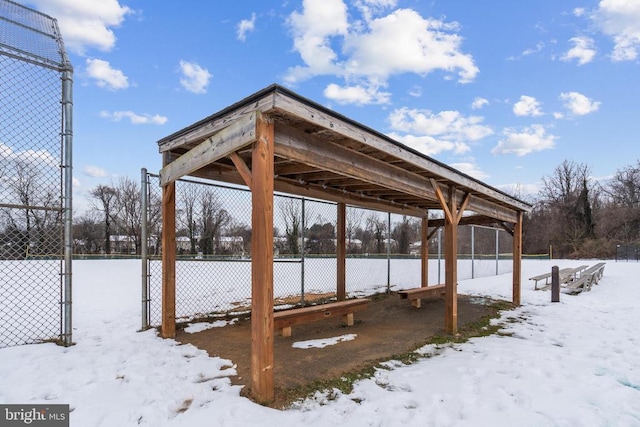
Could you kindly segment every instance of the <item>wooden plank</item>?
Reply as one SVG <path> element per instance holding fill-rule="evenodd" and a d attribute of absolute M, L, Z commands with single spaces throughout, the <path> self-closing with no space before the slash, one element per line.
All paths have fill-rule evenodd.
<path fill-rule="evenodd" d="M 288 327 L 320 321 L 327 318 L 345 315 L 366 309 L 369 299 L 360 298 L 310 306 L 294 309 L 279 311 L 274 313 L 274 329 L 280 329 Z"/>
<path fill-rule="evenodd" d="M 432 285 L 434 286 L 415 288 L 402 290 L 398 291 L 398 293 L 402 299 L 409 299 L 422 298 L 432 296 L 439 296 L 445 293 L 446 288 L 446 284 Z"/>
<path fill-rule="evenodd" d="M 224 110 L 207 117 L 200 121 L 158 141 L 159 151 L 163 154 L 174 149 L 184 147 L 190 147 L 210 137 L 234 121 L 239 120 L 248 115 L 253 114 L 257 111 L 267 111 L 273 108 L 273 104 L 274 100 L 272 95 L 266 95 L 260 99 L 241 105 L 241 102 Z"/>
<path fill-rule="evenodd" d="M 241 118 L 222 129 L 170 163 L 164 166 L 160 172 L 160 184 L 163 186 L 170 182 L 174 181 L 195 171 L 221 158 L 225 157 L 241 148 L 250 144 L 255 141 L 256 117 L 258 113 L 252 113 Z"/>
<path fill-rule="evenodd" d="M 402 206 L 380 199 L 363 195 L 346 192 L 336 189 L 328 188 L 324 188 L 320 185 L 306 183 L 302 185 L 296 180 L 279 177 L 275 179 L 274 186 L 275 190 L 279 192 L 330 201 L 337 202 L 343 202 L 349 205 L 398 214 L 401 215 L 408 215 L 421 218 L 427 213 L 426 209 L 421 209 L 410 206 Z M 205 169 L 198 170 L 192 174 L 192 176 L 241 185 L 246 185 L 236 170 L 230 170 L 224 166 L 219 164 L 214 164 Z"/>
<path fill-rule="evenodd" d="M 162 193 L 162 256 L 162 315 L 161 336 L 164 338 L 174 338 L 176 334 L 175 307 L 175 281 L 176 241 L 175 236 L 176 232 L 175 211 L 175 183 L 173 182 L 163 188 Z"/>
<path fill-rule="evenodd" d="M 341 175 L 417 197 L 426 201 L 439 201 L 434 188 L 428 184 L 429 180 L 417 174 L 408 171 L 402 168 L 345 148 L 317 137 L 276 122 L 276 134 L 277 142 L 275 150 L 276 155 Z M 490 216 L 497 219 L 514 222 L 516 213 L 510 209 L 490 203 L 473 196 L 469 196 L 468 209 L 477 213 Z M 466 194 L 456 190 L 462 198 Z"/>
<path fill-rule="evenodd" d="M 273 124 L 266 121 L 261 115 L 256 121 L 256 141 L 253 148 L 252 155 L 252 235 L 251 248 L 252 252 L 251 345 L 251 394 L 258 403 L 267 403 L 274 400 L 274 385 L 273 310 L 273 187 L 274 131 Z"/>
<path fill-rule="evenodd" d="M 428 242 L 429 241 L 428 234 L 428 215 L 422 218 L 421 231 L 421 287 L 427 287 L 428 285 Z"/>
<path fill-rule="evenodd" d="M 447 201 L 444 196 L 440 187 L 436 180 L 432 178 L 430 182 L 435 194 L 437 199 L 440 203 L 442 209 L 445 215 L 445 226 L 447 222 L 454 222 L 457 217 L 455 217 L 450 208 Z M 455 196 L 455 190 L 451 193 Z"/>
<path fill-rule="evenodd" d="M 521 281 L 522 271 L 521 267 L 522 263 L 522 241 L 523 219 L 523 212 L 519 212 L 518 217 L 518 221 L 514 224 L 513 243 L 513 279 L 512 300 L 513 306 L 519 306 L 521 303 Z"/>
<path fill-rule="evenodd" d="M 301 103 L 284 93 L 276 93 L 274 104 L 277 109 L 281 109 L 312 123 L 376 149 L 426 170 L 453 183 L 458 187 L 462 187 L 482 195 L 523 210 L 529 211 L 531 207 L 527 204 L 471 178 L 444 164 L 410 150 L 405 146 L 397 142 L 393 142 L 372 130 L 361 125 L 357 125 L 329 111 L 325 111 L 310 105 Z"/>
<path fill-rule="evenodd" d="M 252 176 L 251 171 L 243 160 L 236 152 L 232 152 L 229 156 L 243 180 L 246 186 L 250 189 L 252 185 Z"/>
<path fill-rule="evenodd" d="M 337 225 L 336 223 L 337 231 L 337 250 L 336 254 L 337 268 L 337 300 L 342 301 L 346 299 L 346 203 L 337 203 Z"/>

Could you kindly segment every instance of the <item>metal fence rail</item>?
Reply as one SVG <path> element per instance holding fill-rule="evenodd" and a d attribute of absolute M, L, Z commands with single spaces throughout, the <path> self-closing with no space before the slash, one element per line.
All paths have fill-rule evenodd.
<path fill-rule="evenodd" d="M 0 347 L 52 340 L 71 345 L 71 261 L 72 257 L 71 216 L 72 68 L 66 56 L 61 36 L 54 18 L 7 0 L 0 0 L 0 150 Z"/>
<path fill-rule="evenodd" d="M 176 320 L 181 321 L 206 317 L 217 317 L 249 312 L 251 304 L 251 195 L 248 189 L 192 180 L 177 180 L 176 185 Z M 336 250 L 337 205 L 333 203 L 275 194 L 274 202 L 274 305 L 282 307 L 305 304 L 335 298 L 337 277 Z M 421 279 L 420 236 L 421 221 L 415 218 L 347 206 L 346 216 L 346 289 L 349 296 L 359 296 L 419 286 Z M 161 324 L 161 252 L 160 241 L 162 220 L 160 216 L 161 196 L 159 177 L 142 169 L 142 194 L 144 218 L 143 229 L 142 278 L 142 329 Z M 513 238 L 503 230 L 474 226 L 462 226 L 459 232 L 459 280 L 505 273 L 512 270 L 511 250 Z M 429 285 L 440 283 L 444 280 L 443 237 L 440 231 L 429 240 Z"/>

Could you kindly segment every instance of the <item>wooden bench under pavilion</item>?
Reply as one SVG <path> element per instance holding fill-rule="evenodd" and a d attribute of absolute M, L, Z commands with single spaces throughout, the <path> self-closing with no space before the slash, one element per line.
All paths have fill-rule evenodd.
<path fill-rule="evenodd" d="M 445 319 L 445 332 L 457 334 L 457 226 L 461 224 L 480 224 L 501 227 L 513 235 L 513 305 L 520 305 L 522 225 L 523 214 L 531 209 L 530 205 L 398 142 L 385 135 L 326 108 L 278 85 L 272 85 L 157 142 L 164 164 L 159 176 L 162 189 L 162 337 L 175 337 L 176 180 L 188 176 L 247 186 L 252 193 L 252 286 L 251 395 L 257 402 L 268 403 L 274 399 L 273 365 L 274 315 L 273 286 L 273 191 L 337 202 L 337 301 L 346 301 L 345 274 L 346 242 L 346 205 L 422 218 L 422 272 L 421 287 L 427 287 L 427 244 L 429 227 L 444 227 L 445 235 Z M 443 213 L 441 220 L 429 220 L 429 210 Z"/>

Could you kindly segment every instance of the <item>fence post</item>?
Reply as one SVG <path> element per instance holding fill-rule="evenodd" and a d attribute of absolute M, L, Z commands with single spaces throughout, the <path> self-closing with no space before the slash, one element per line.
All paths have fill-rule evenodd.
<path fill-rule="evenodd" d="M 495 229 L 495 240 L 496 260 L 496 277 L 499 273 L 499 229 Z"/>
<path fill-rule="evenodd" d="M 560 288 L 559 271 L 559 267 L 557 266 L 553 266 L 552 269 L 552 275 L 551 298 L 551 302 L 559 302 L 560 300 Z"/>
<path fill-rule="evenodd" d="M 471 278 L 474 279 L 475 277 L 475 227 L 476 226 L 472 225 L 470 226 L 471 230 Z"/>
<path fill-rule="evenodd" d="M 391 292 L 390 291 L 390 281 L 391 259 L 391 214 L 392 213 L 388 212 L 388 216 L 387 245 L 387 293 Z"/>
<path fill-rule="evenodd" d="M 72 85 L 73 83 L 72 75 L 73 73 L 71 65 L 66 56 L 63 49 L 63 55 L 66 68 L 63 73 L 62 80 L 62 98 L 64 121 L 63 137 L 64 141 L 64 265 L 64 320 L 63 341 L 65 346 L 70 346 L 73 344 L 72 339 L 72 274 L 73 240 L 72 203 L 72 199 L 73 189 L 72 185 L 73 177 L 72 164 L 73 114 Z"/>
<path fill-rule="evenodd" d="M 442 234 L 442 229 L 438 227 L 438 239 L 437 243 L 438 251 L 438 284 L 442 283 L 441 278 L 441 259 L 442 253 L 441 246 L 442 238 L 441 240 Z"/>
<path fill-rule="evenodd" d="M 301 253 L 301 306 L 305 306 L 305 231 L 306 223 L 305 219 L 306 215 L 305 208 L 305 198 L 301 199 L 302 208 L 301 229 L 300 233 L 301 237 L 301 245 L 300 249 Z"/>
<path fill-rule="evenodd" d="M 148 176 L 146 168 L 141 168 L 141 246 L 140 250 L 141 258 L 141 270 L 142 274 L 141 281 L 141 290 L 142 302 L 141 311 L 142 323 L 141 328 L 144 330 L 149 328 L 148 297 L 148 199 L 149 192 L 148 183 Z"/>

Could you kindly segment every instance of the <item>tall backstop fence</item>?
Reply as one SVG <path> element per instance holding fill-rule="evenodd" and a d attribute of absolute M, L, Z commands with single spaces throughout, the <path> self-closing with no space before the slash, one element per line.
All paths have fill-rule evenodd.
<path fill-rule="evenodd" d="M 192 180 L 177 180 L 176 185 L 176 320 L 186 321 L 196 318 L 213 318 L 249 312 L 251 304 L 251 194 L 247 189 Z M 334 203 L 276 194 L 274 200 L 274 305 L 281 308 L 328 300 L 335 297 L 337 277 L 336 246 L 337 207 Z M 346 288 L 349 298 L 419 286 L 421 282 L 421 219 L 347 206 L 346 215 Z M 158 176 L 142 170 L 143 237 L 142 258 L 142 329 L 161 324 L 161 225 L 161 190 Z M 458 277 L 461 280 L 512 272 L 512 236 L 504 230 L 475 226 L 462 226 L 459 231 Z M 444 281 L 443 231 L 437 229 L 429 240 L 428 284 L 433 285 Z"/>
<path fill-rule="evenodd" d="M 53 341 L 68 345 L 72 344 L 71 309 L 72 209 L 72 67 L 66 55 L 62 38 L 55 19 L 9 0 L 0 0 L 0 347 L 48 341 Z"/>

